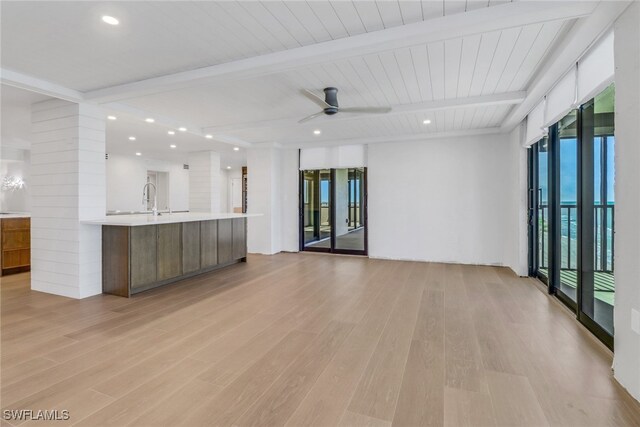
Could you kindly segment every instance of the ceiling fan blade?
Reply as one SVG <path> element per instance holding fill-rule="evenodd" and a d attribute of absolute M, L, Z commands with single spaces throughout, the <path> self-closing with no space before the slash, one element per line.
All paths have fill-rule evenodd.
<path fill-rule="evenodd" d="M 325 100 L 321 97 L 310 91 L 306 89 L 302 89 L 301 93 L 313 102 L 320 106 L 322 108 L 328 108 L 332 107 L 332 106 L 325 102 Z"/>
<path fill-rule="evenodd" d="M 315 113 L 304 118 L 298 121 L 298 123 L 304 123 L 311 120 L 324 114 L 324 111 L 320 111 L 322 112 Z"/>
<path fill-rule="evenodd" d="M 377 114 L 388 113 L 393 109 L 390 107 L 348 107 L 346 108 L 339 108 L 339 112 L 354 113 L 362 113 Z"/>

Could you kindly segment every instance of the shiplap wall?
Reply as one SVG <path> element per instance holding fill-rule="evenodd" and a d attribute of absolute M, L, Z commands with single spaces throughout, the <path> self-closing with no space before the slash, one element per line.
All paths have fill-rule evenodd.
<path fill-rule="evenodd" d="M 195 152 L 189 154 L 189 210 L 193 212 L 220 212 L 221 204 L 221 191 L 222 179 L 220 169 L 220 154 L 208 151 L 206 152 Z"/>
<path fill-rule="evenodd" d="M 75 298 L 82 298 L 101 293 L 102 289 L 101 272 L 101 228 L 97 226 L 81 225 L 80 220 L 104 216 L 106 209 L 105 156 L 105 122 L 103 113 L 98 107 L 57 100 L 51 100 L 34 104 L 32 110 L 31 179 L 32 211 L 31 249 L 32 253 L 31 282 L 32 289 Z"/>

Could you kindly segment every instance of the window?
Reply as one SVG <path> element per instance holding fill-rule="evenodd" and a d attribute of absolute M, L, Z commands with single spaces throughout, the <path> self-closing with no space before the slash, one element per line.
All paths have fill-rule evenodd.
<path fill-rule="evenodd" d="M 548 285 L 550 293 L 554 294 L 576 312 L 578 318 L 608 346 L 613 347 L 613 305 L 615 297 L 614 268 L 614 233 L 615 229 L 614 158 L 615 145 L 614 124 L 614 86 L 612 85 L 603 92 L 571 112 L 549 128 L 549 135 L 532 146 L 529 154 L 530 228 L 530 274 L 538 277 Z"/>

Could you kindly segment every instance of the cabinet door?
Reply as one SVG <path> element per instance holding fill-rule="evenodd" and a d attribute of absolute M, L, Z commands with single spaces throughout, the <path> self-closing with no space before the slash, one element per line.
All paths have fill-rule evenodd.
<path fill-rule="evenodd" d="M 199 270 L 200 268 L 201 257 L 200 250 L 201 243 L 200 236 L 200 222 L 184 222 L 182 230 L 182 246 L 183 272 L 184 274 Z"/>
<path fill-rule="evenodd" d="M 201 234 L 200 238 L 201 250 L 201 268 L 206 268 L 214 266 L 218 264 L 218 238 L 217 221 L 213 220 L 209 221 L 205 221 L 201 222 Z"/>
<path fill-rule="evenodd" d="M 245 218 L 234 218 L 233 221 L 233 257 L 235 260 L 240 259 L 246 257 L 246 247 Z"/>
<path fill-rule="evenodd" d="M 157 281 L 157 226 L 153 225 L 141 226 L 130 227 L 130 260 L 131 288 L 140 288 L 153 283 Z"/>
<path fill-rule="evenodd" d="M 231 262 L 233 259 L 233 230 L 232 219 L 222 219 L 217 221 L 218 223 L 218 263 L 223 264 Z"/>
<path fill-rule="evenodd" d="M 158 281 L 174 278 L 182 274 L 182 224 L 177 223 L 167 224 L 158 225 L 158 244 L 157 248 L 158 254 L 158 269 L 157 276 Z"/>

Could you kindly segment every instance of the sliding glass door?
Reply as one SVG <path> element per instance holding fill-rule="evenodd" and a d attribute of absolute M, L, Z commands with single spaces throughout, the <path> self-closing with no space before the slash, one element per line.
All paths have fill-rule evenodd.
<path fill-rule="evenodd" d="M 331 170 L 315 170 L 311 171 L 301 171 L 302 178 L 303 198 L 301 202 L 303 214 L 302 234 L 304 246 L 312 245 L 318 248 L 330 248 L 331 228 L 332 219 L 331 214 L 331 195 L 330 191 L 331 177 Z"/>
<path fill-rule="evenodd" d="M 594 324 L 602 329 L 601 334 L 613 336 L 613 309 L 615 293 L 613 248 L 614 242 L 615 211 L 614 174 L 615 170 L 614 155 L 615 146 L 614 125 L 614 88 L 612 86 L 581 107 L 582 164 L 581 171 L 583 187 L 581 192 L 582 200 L 582 235 L 587 244 L 582 246 L 581 263 L 581 286 L 580 317 L 586 324 Z"/>
<path fill-rule="evenodd" d="M 340 168 L 340 169 L 306 170 L 300 172 L 300 220 L 301 250 L 338 253 L 366 255 L 367 251 L 366 206 L 366 168 Z"/>
<path fill-rule="evenodd" d="M 529 153 L 529 191 L 530 275 L 539 277 L 548 286 L 549 292 L 554 294 L 575 312 L 580 321 L 609 346 L 613 347 L 613 309 L 615 293 L 614 275 L 614 232 L 615 228 L 614 165 L 615 138 L 614 133 L 614 85 L 568 114 L 558 122 L 549 127 L 548 136 L 532 146 Z"/>
<path fill-rule="evenodd" d="M 559 144 L 559 188 L 560 222 L 559 226 L 560 238 L 559 252 L 560 280 L 556 287 L 557 291 L 570 300 L 572 305 L 577 302 L 577 257 L 579 238 L 577 231 L 578 217 L 577 219 L 578 206 L 577 202 L 578 176 L 577 110 L 573 110 L 558 123 L 554 129 L 557 134 L 557 140 Z"/>

